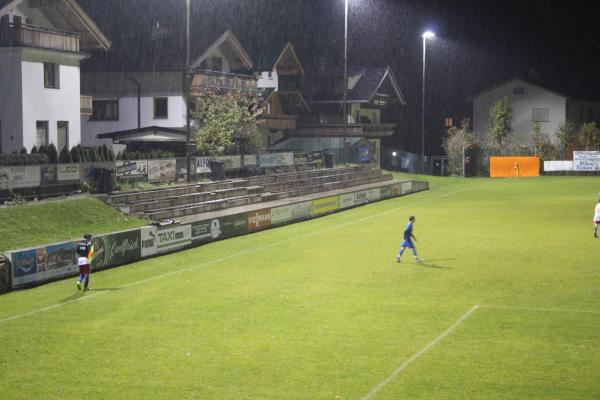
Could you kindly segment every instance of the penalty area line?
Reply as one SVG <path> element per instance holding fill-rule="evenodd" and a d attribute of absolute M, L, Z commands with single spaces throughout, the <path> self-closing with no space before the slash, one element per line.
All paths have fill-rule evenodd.
<path fill-rule="evenodd" d="M 369 400 L 388 384 L 422 355 L 428 351 L 452 332 L 476 311 L 479 307 L 479 305 L 475 305 L 446 330 L 423 348 L 408 359 L 397 368 L 385 379 L 370 390 L 361 400 Z"/>
<path fill-rule="evenodd" d="M 550 308 L 536 307 L 525 307 L 513 306 L 491 305 L 481 305 L 482 308 L 497 309 L 520 311 L 538 312 L 575 313 L 600 314 L 600 310 L 573 309 Z"/>
<path fill-rule="evenodd" d="M 355 224 L 383 215 L 418 204 L 444 198 L 459 193 L 477 188 L 477 186 L 469 186 L 469 187 L 419 201 L 410 203 L 371 215 L 316 231 L 271 243 L 258 247 L 234 253 L 227 256 L 216 259 L 199 264 L 133 282 L 121 286 L 120 288 L 124 289 L 187 272 L 193 271 L 199 268 L 218 263 L 240 256 L 255 253 L 259 251 L 285 243 L 299 240 L 307 238 Z M 57 308 L 62 306 L 76 303 L 96 297 L 103 294 L 110 293 L 110 291 L 96 292 L 98 293 L 88 294 L 79 298 L 41 308 L 24 313 L 0 319 L 0 324 Z"/>

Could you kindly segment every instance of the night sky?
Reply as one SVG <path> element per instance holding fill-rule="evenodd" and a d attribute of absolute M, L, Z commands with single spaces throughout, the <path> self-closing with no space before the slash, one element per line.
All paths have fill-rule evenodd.
<path fill-rule="evenodd" d="M 391 66 L 407 99 L 407 106 L 393 116 L 399 126 L 399 132 L 392 141 L 407 150 L 418 151 L 420 140 L 422 50 L 421 33 L 428 29 L 435 31 L 438 36 L 427 44 L 427 151 L 439 154 L 444 118 L 453 116 L 456 120 L 468 114 L 467 97 L 504 80 L 518 76 L 574 98 L 600 99 L 600 1 L 436 0 L 349 0 L 349 67 Z M 343 0 L 192 0 L 193 45 L 199 53 L 226 29 L 230 28 L 255 60 L 263 48 L 281 47 L 288 39 L 293 42 L 308 73 L 314 73 L 324 68 L 343 68 Z M 129 61 L 147 62 L 157 50 L 152 30 L 158 22 L 165 43 L 169 43 L 169 58 L 176 59 L 178 55 L 184 56 L 185 0 L 78 0 L 112 42 L 116 53 L 126 54 Z M 93 58 L 84 65 L 84 69 L 121 68 L 124 59 L 113 57 L 108 65 Z"/>

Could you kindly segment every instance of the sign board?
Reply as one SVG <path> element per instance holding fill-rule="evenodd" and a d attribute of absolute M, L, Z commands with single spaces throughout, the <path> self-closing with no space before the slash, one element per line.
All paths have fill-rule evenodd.
<path fill-rule="evenodd" d="M 248 219 L 246 213 L 239 214 L 227 216 L 220 218 L 221 237 L 226 238 L 240 235 L 244 234 L 248 232 Z"/>
<path fill-rule="evenodd" d="M 79 164 L 59 164 L 57 167 L 57 175 L 58 181 L 79 181 L 80 177 L 80 171 Z"/>
<path fill-rule="evenodd" d="M 291 153 L 277 153 L 277 165 L 293 165 L 294 163 L 294 154 L 290 152 Z"/>
<path fill-rule="evenodd" d="M 259 165 L 261 168 L 268 167 L 273 167 L 277 166 L 277 154 L 275 153 L 263 153 L 259 155 Z"/>
<path fill-rule="evenodd" d="M 246 166 L 256 166 L 257 164 L 257 156 L 255 155 L 244 155 L 243 158 L 243 165 Z"/>
<path fill-rule="evenodd" d="M 271 226 L 271 209 L 263 209 L 247 213 L 248 223 L 248 230 L 253 231 L 265 228 Z"/>
<path fill-rule="evenodd" d="M 600 151 L 573 151 L 573 171 L 600 171 Z"/>
<path fill-rule="evenodd" d="M 191 225 L 191 239 L 193 245 L 197 245 L 205 243 L 219 239 L 222 233 L 220 219 L 213 219 L 211 220 L 206 220 L 193 222 Z"/>
<path fill-rule="evenodd" d="M 141 254 L 141 257 L 149 257 L 157 254 L 158 251 L 157 246 L 157 226 L 150 226 L 146 227 L 140 229 Z"/>
<path fill-rule="evenodd" d="M 12 286 L 16 288 L 23 285 L 40 283 L 48 280 L 68 276 L 78 270 L 75 250 L 77 244 L 73 241 L 61 243 L 30 249 L 14 251 L 10 253 L 12 269 Z"/>
<path fill-rule="evenodd" d="M 331 212 L 336 210 L 340 208 L 340 196 L 331 196 L 328 197 L 317 199 L 311 201 L 310 215 L 314 216 Z"/>
<path fill-rule="evenodd" d="M 170 227 L 165 227 L 157 230 L 157 249 L 158 253 L 164 253 L 180 249 L 185 247 L 191 245 L 191 225 L 187 224 L 188 225 L 174 225 Z"/>
<path fill-rule="evenodd" d="M 574 167 L 574 162 L 572 161 L 544 161 L 544 171 L 549 172 L 569 171 L 573 171 Z"/>
<path fill-rule="evenodd" d="M 162 160 L 148 160 L 148 182 L 172 182 L 176 180 L 177 176 L 177 164 L 176 159 L 166 159 Z"/>
<path fill-rule="evenodd" d="M 147 179 L 148 173 L 148 160 L 131 160 L 129 161 L 116 161 L 115 164 L 116 170 L 116 174 L 117 178 L 122 179 Z"/>
<path fill-rule="evenodd" d="M 41 166 L 7 166 L 5 167 L 0 167 L 0 189 L 5 189 L 3 190 L 18 188 L 27 188 L 40 186 L 41 180 Z"/>
<path fill-rule="evenodd" d="M 123 231 L 95 237 L 91 240 L 94 246 L 94 256 L 91 263 L 93 269 L 121 265 L 139 260 L 141 256 L 141 229 L 134 229 L 136 230 Z"/>
<path fill-rule="evenodd" d="M 95 176 L 94 171 L 99 168 L 108 169 L 114 170 L 115 166 L 115 162 L 92 162 L 86 163 L 79 164 L 80 168 L 80 180 L 85 181 L 90 181 Z"/>
<path fill-rule="evenodd" d="M 346 194 L 340 195 L 340 208 L 349 208 L 354 206 L 355 204 L 355 197 L 354 193 L 350 193 Z"/>

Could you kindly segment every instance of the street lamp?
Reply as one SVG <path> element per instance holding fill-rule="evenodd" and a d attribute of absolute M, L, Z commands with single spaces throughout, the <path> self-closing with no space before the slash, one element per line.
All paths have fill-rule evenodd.
<path fill-rule="evenodd" d="M 423 42 L 423 54 L 422 87 L 422 110 L 421 133 L 421 173 L 425 173 L 425 157 L 424 153 L 425 141 L 425 85 L 426 63 L 426 43 L 427 39 L 434 38 L 435 34 L 431 31 L 427 31 L 422 34 Z"/>

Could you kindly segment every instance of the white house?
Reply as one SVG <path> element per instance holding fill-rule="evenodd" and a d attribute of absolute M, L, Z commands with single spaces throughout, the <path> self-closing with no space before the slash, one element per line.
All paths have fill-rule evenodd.
<path fill-rule="evenodd" d="M 106 145 L 116 151 L 128 144 L 144 149 L 153 148 L 160 143 L 161 147 L 181 152 L 186 141 L 186 106 L 184 88 L 184 64 L 181 60 L 164 60 L 168 57 L 159 49 L 152 55 L 163 59 L 161 64 L 146 68 L 142 65 L 136 65 L 134 61 L 128 71 L 106 72 L 84 72 L 82 79 L 82 92 L 92 97 L 92 115 L 82 118 L 83 143 L 88 146 Z M 256 78 L 248 73 L 253 67 L 253 62 L 233 33 L 227 29 L 220 37 L 193 59 L 190 64 L 191 78 L 191 91 L 205 87 L 237 88 L 251 90 L 256 90 Z"/>
<path fill-rule="evenodd" d="M 86 13 L 74 0 L 57 0 L 50 2 L 31 0 L 0 0 L 0 153 L 10 153 L 26 148 L 29 152 L 32 147 L 54 143 L 58 151 L 79 144 L 81 139 L 80 115 L 90 111 L 89 99 L 80 97 L 80 61 L 88 56 L 81 50 L 109 49 L 111 44 Z"/>
<path fill-rule="evenodd" d="M 578 126 L 584 123 L 594 122 L 600 127 L 600 101 L 573 99 L 519 78 L 513 78 L 468 98 L 473 102 L 472 114 L 473 130 L 483 137 L 489 133 L 489 111 L 494 102 L 506 97 L 512 110 L 512 125 L 514 140 L 519 144 L 531 145 L 533 128 L 536 121 L 540 123 L 540 133 L 551 140 L 556 142 L 556 132 L 560 124 L 568 120 Z"/>

